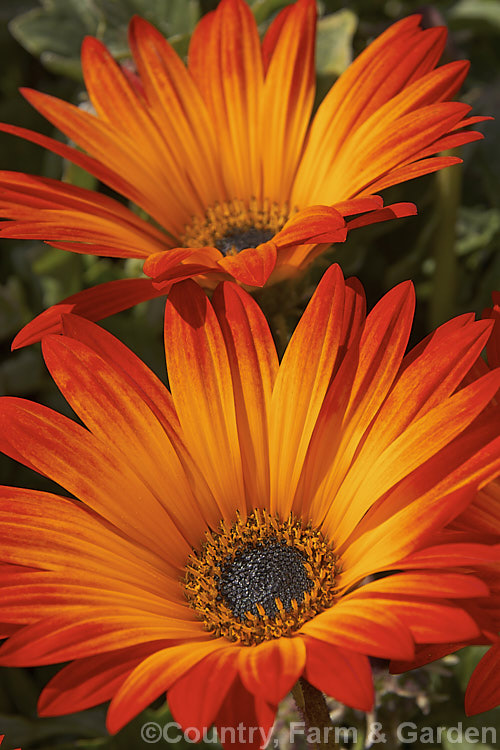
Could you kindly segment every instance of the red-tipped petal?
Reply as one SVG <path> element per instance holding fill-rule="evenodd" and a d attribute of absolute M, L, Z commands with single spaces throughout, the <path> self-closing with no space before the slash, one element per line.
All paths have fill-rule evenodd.
<path fill-rule="evenodd" d="M 242 284 L 249 286 L 263 287 L 274 269 L 276 264 L 277 254 L 276 244 L 274 240 L 258 246 L 257 248 L 247 248 L 235 255 L 229 255 L 219 260 L 218 266 L 228 273 L 237 281 Z"/>
<path fill-rule="evenodd" d="M 108 282 L 82 291 L 69 297 L 40 314 L 17 334 L 12 344 L 12 349 L 17 349 L 38 341 L 45 335 L 51 333 L 61 333 L 61 316 L 70 312 L 93 321 L 97 321 L 133 306 L 141 302 L 164 295 L 167 290 L 155 288 L 152 281 L 148 279 L 125 279 Z"/>
<path fill-rule="evenodd" d="M 467 689 L 465 697 L 465 709 L 468 716 L 483 712 L 491 709 L 500 704 L 500 639 L 483 657 L 472 674 Z"/>

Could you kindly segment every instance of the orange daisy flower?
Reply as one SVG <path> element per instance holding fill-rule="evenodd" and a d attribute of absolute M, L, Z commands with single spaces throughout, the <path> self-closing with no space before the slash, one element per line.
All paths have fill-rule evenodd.
<path fill-rule="evenodd" d="M 412 203 L 384 207 L 376 191 L 460 161 L 457 157 L 432 156 L 438 152 L 483 137 L 463 128 L 484 118 L 469 118 L 470 106 L 451 101 L 464 79 L 469 65 L 463 60 L 436 68 L 445 44 L 445 28 L 420 30 L 418 15 L 397 22 L 369 46 L 337 81 L 310 122 L 315 92 L 314 56 L 316 0 L 300 0 L 277 15 L 261 46 L 254 17 L 244 0 L 221 0 L 217 10 L 203 17 L 192 37 L 187 68 L 157 30 L 137 17 L 130 24 L 130 44 L 138 74 L 124 72 L 97 38 L 86 38 L 81 54 L 86 86 L 95 114 L 36 91 L 23 90 L 30 104 L 79 146 L 79 150 L 22 128 L 2 124 L 1 129 L 41 145 L 80 166 L 142 209 L 153 221 L 147 221 L 112 198 L 46 178 L 10 172 L 1 173 L 3 227 L 1 237 L 43 239 L 50 244 L 73 252 L 143 259 L 146 278 L 115 281 L 72 296 L 38 318 L 15 339 L 14 348 L 38 340 L 43 333 L 59 331 L 60 313 L 71 312 L 96 320 L 168 291 L 173 281 L 195 276 L 205 286 L 227 277 L 249 287 L 258 287 L 296 274 L 332 243 L 344 241 L 350 228 L 416 212 Z M 345 216 L 363 214 L 346 223 Z"/>
<path fill-rule="evenodd" d="M 46 366 L 85 427 L 28 400 L 6 397 L 0 400 L 0 449 L 63 486 L 73 497 L 9 487 L 0 490 L 1 633 L 9 637 L 0 649 L 0 664 L 12 667 L 70 661 L 45 687 L 38 707 L 43 716 L 72 712 L 111 700 L 107 725 L 113 733 L 165 691 L 174 717 L 183 727 L 271 727 L 278 704 L 300 677 L 350 706 L 369 711 L 374 697 L 368 656 L 412 660 L 416 645 L 478 638 L 473 602 L 489 592 L 479 577 L 455 571 L 445 544 L 427 551 L 428 540 L 470 503 L 478 486 L 500 471 L 500 439 L 473 426 L 500 386 L 500 372 L 494 371 L 455 392 L 489 335 L 489 321 L 450 324 L 405 356 L 415 299 L 410 282 L 394 288 L 365 317 L 363 292 L 356 279 L 345 282 L 338 266 L 332 266 L 322 279 L 279 364 L 268 325 L 256 303 L 240 286 L 227 281 L 216 289 L 211 303 L 192 279 L 174 285 L 166 305 L 165 336 L 170 393 L 134 355 L 108 333 L 79 316 L 63 316 L 63 335 L 47 335 L 42 343 Z M 262 736 L 248 745 L 260 747 Z M 463 560 L 470 546 L 462 544 Z"/>

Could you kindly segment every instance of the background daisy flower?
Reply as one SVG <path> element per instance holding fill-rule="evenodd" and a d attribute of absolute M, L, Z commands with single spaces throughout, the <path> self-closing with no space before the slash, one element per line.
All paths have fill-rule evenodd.
<path fill-rule="evenodd" d="M 494 370 L 456 391 L 490 336 L 490 321 L 453 320 L 404 356 L 413 319 L 414 295 L 410 282 L 392 289 L 366 317 L 363 291 L 356 279 L 345 282 L 338 266 L 332 266 L 322 279 L 279 364 L 267 322 L 253 299 L 237 285 L 227 282 L 216 289 L 212 303 L 191 279 L 174 285 L 166 305 L 165 337 L 170 393 L 133 353 L 104 330 L 77 316 L 63 317 L 63 335 L 47 335 L 43 341 L 44 358 L 53 378 L 84 426 L 32 402 L 6 397 L 0 400 L 0 447 L 5 453 L 62 485 L 73 497 L 9 487 L 0 489 L 1 631 L 8 639 L 0 649 L 0 663 L 8 667 L 70 661 L 43 690 L 38 707 L 44 716 L 72 712 L 110 700 L 108 727 L 113 733 L 166 691 L 173 716 L 182 726 L 272 726 L 277 705 L 299 679 L 355 708 L 368 711 L 374 702 L 369 656 L 411 661 L 419 645 L 475 640 L 480 634 L 473 604 L 489 594 L 484 581 L 458 567 L 478 545 L 463 543 L 460 561 L 443 546 L 428 543 L 469 504 L 477 490 L 500 472 L 500 439 L 494 433 L 487 407 L 500 385 L 500 373 Z M 489 545 L 479 545 L 485 560 L 495 552 Z"/>
<path fill-rule="evenodd" d="M 142 209 L 149 221 L 110 197 L 54 180 L 5 171 L 1 176 L 3 237 L 42 239 L 55 246 L 74 252 L 143 260 L 147 278 L 116 280 L 70 297 L 28 326 L 14 341 L 15 348 L 37 340 L 44 332 L 58 330 L 60 313 L 75 312 L 94 321 L 166 292 L 173 281 L 195 276 L 202 284 L 213 285 L 223 277 L 254 288 L 297 274 L 332 243 L 344 241 L 348 229 L 415 212 L 413 204 L 395 204 L 386 208 L 375 192 L 461 160 L 435 153 L 483 137 L 462 128 L 484 118 L 469 118 L 469 105 L 450 101 L 463 81 L 469 64 L 463 60 L 435 68 L 446 44 L 444 28 L 421 30 L 417 15 L 394 24 L 366 49 L 335 83 L 311 121 L 315 90 L 314 57 L 316 6 L 314 0 L 300 0 L 279 13 L 261 45 L 253 15 L 244 0 L 222 0 L 217 9 L 203 18 L 192 35 L 187 68 L 160 33 L 138 17 L 130 25 L 130 44 L 138 74 L 133 76 L 121 69 L 98 39 L 86 38 L 81 52 L 86 86 L 95 114 L 34 90 L 22 91 L 31 104 L 80 148 L 75 148 L 11 124 L 0 128 L 39 144 L 77 164 Z M 346 223 L 345 217 L 362 214 Z"/>

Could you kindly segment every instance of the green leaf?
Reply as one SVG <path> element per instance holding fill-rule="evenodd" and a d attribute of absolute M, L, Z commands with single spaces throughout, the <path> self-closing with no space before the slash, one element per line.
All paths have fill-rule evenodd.
<path fill-rule="evenodd" d="M 319 19 L 317 27 L 316 50 L 316 65 L 318 76 L 339 76 L 348 66 L 352 61 L 353 54 L 352 47 L 353 36 L 357 27 L 357 18 L 354 12 L 348 9 L 343 9 Z"/>
<path fill-rule="evenodd" d="M 496 0 L 460 0 L 448 11 L 448 20 L 452 22 L 459 22 L 465 24 L 469 27 L 471 23 L 478 25 L 489 31 L 500 32 L 500 3 Z"/>
<path fill-rule="evenodd" d="M 290 0 L 251 0 L 250 5 L 258 25 L 266 21 L 278 10 L 290 4 Z"/>
<path fill-rule="evenodd" d="M 454 670 L 457 675 L 459 684 L 464 693 L 472 673 L 480 660 L 487 650 L 487 647 L 483 646 L 470 646 L 460 651 L 460 656 L 454 669 Z"/>
<path fill-rule="evenodd" d="M 89 738 L 100 737 L 106 734 L 104 722 L 104 709 L 98 708 L 64 717 L 50 718 L 29 718 L 18 716 L 0 715 L 0 725 L 2 732 L 12 742 L 26 750 L 33 746 L 39 746 L 40 742 L 52 741 L 50 747 L 55 750 L 57 746 L 56 740 L 60 739 L 66 742 L 70 737 L 81 738 L 79 737 Z"/>
<path fill-rule="evenodd" d="M 12 707 L 9 711 L 15 710 L 29 716 L 36 716 L 36 708 L 39 692 L 36 682 L 33 677 L 27 670 L 19 668 L 8 669 L 4 668 L 0 670 L 0 684 L 7 690 Z M 11 389 L 7 388 L 5 392 L 19 395 L 30 391 L 23 387 L 30 379 L 36 386 L 43 368 L 40 359 L 34 351 L 26 349 L 16 353 L 2 363 L 0 370 L 0 381 L 4 380 L 9 367 L 13 376 Z"/>
<path fill-rule="evenodd" d="M 41 6 L 18 16 L 11 21 L 9 28 L 14 37 L 32 54 L 38 57 L 47 68 L 56 73 L 81 79 L 80 52 L 81 45 L 85 35 L 92 35 L 102 40 L 117 60 L 128 56 L 127 31 L 128 24 L 133 15 L 139 14 L 151 22 L 184 53 L 187 48 L 187 40 L 200 16 L 198 0 L 102 0 L 41 0 Z"/>

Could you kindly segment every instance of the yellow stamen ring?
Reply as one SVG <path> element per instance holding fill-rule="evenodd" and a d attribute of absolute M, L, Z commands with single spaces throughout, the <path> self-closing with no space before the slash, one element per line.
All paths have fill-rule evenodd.
<path fill-rule="evenodd" d="M 231 528 L 222 522 L 219 533 L 208 532 L 200 552 L 193 551 L 186 564 L 186 574 L 183 581 L 189 605 L 195 610 L 204 624 L 205 629 L 216 637 L 225 636 L 229 641 L 250 645 L 274 638 L 290 635 L 315 616 L 334 604 L 336 593 L 336 577 L 340 571 L 332 543 L 309 525 L 305 527 L 290 515 L 285 522 L 263 510 L 255 510 L 245 521 L 239 516 Z"/>
<path fill-rule="evenodd" d="M 180 244 L 184 247 L 216 247 L 225 255 L 232 255 L 248 247 L 255 247 L 269 240 L 282 229 L 287 221 L 297 210 L 290 211 L 287 203 L 281 205 L 266 199 L 260 202 L 253 198 L 248 202 L 237 199 L 221 203 L 217 203 L 208 209 L 204 217 L 193 217 L 192 222 L 186 228 Z"/>

